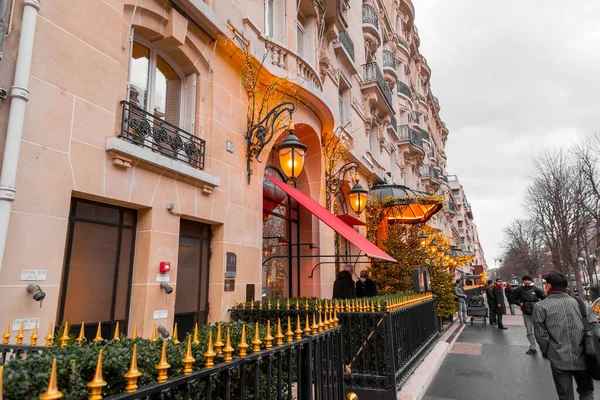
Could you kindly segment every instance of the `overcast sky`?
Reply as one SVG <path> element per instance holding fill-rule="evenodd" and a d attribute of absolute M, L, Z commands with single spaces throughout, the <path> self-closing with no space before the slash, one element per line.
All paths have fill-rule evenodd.
<path fill-rule="evenodd" d="M 510 0 L 504 1 L 478 0 L 412 0 L 416 10 L 416 23 L 421 41 L 420 49 L 432 70 L 431 85 L 433 94 L 439 98 L 441 109 L 440 113 L 450 132 L 446 149 L 448 174 L 457 174 L 471 203 L 488 265 L 494 268 L 494 258 L 501 254 L 502 229 L 513 219 L 523 215 L 522 198 L 531 171 L 532 161 L 544 148 L 567 146 L 588 135 L 600 131 L 600 0 Z"/>

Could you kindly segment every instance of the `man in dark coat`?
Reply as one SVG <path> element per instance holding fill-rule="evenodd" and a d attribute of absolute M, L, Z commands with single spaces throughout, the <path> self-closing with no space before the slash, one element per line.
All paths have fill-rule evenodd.
<path fill-rule="evenodd" d="M 488 306 L 490 313 L 490 325 L 496 325 L 496 315 L 495 310 L 493 290 L 494 286 L 492 280 L 488 280 L 487 283 L 485 290 Z"/>
<path fill-rule="evenodd" d="M 505 296 L 502 287 L 502 278 L 497 278 L 493 289 L 494 309 L 496 316 L 498 327 L 500 329 L 507 329 L 503 324 L 502 319 L 504 314 L 506 314 Z"/>
<path fill-rule="evenodd" d="M 531 276 L 526 275 L 522 277 L 523 285 L 515 291 L 515 298 L 517 302 L 521 307 L 525 326 L 527 333 L 527 337 L 530 343 L 530 347 L 526 354 L 533 355 L 537 353 L 536 344 L 534 336 L 534 332 L 533 309 L 535 304 L 541 300 L 545 299 L 546 295 L 544 291 L 534 285 Z"/>
<path fill-rule="evenodd" d="M 352 274 L 353 268 L 351 264 L 347 264 L 342 271 L 339 272 L 334 282 L 333 289 L 333 299 L 350 299 L 355 297 L 354 282 L 352 278 Z"/>
<path fill-rule="evenodd" d="M 363 269 L 360 273 L 360 279 L 356 283 L 356 298 L 369 297 L 374 297 L 378 295 L 378 290 L 375 282 L 371 280 L 368 276 L 368 271 Z"/>

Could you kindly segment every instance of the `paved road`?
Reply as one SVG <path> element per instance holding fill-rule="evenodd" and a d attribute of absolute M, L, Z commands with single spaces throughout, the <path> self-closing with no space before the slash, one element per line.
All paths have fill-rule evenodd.
<path fill-rule="evenodd" d="M 527 355 L 528 343 L 522 317 L 507 315 L 504 321 L 509 330 L 503 331 L 477 321 L 472 326 L 467 324 L 459 335 L 425 395 L 424 400 L 499 400 L 507 399 L 550 400 L 557 399 L 549 364 L 539 353 L 534 356 Z M 600 385 L 596 382 L 596 398 L 600 398 Z"/>

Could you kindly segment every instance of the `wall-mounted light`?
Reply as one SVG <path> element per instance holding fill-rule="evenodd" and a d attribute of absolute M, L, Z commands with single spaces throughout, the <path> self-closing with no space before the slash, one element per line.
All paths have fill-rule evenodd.
<path fill-rule="evenodd" d="M 46 293 L 42 291 L 41 287 L 39 285 L 35 284 L 32 283 L 27 286 L 27 290 L 32 296 L 33 300 L 37 301 L 41 301 L 46 297 Z"/>
<path fill-rule="evenodd" d="M 160 325 L 159 325 L 157 329 L 157 331 L 161 334 L 162 338 L 169 338 L 170 334 L 169 332 L 164 326 Z"/>
<path fill-rule="evenodd" d="M 166 282 L 162 282 L 160 285 L 160 287 L 166 294 L 170 294 L 173 292 L 173 288 L 167 283 Z"/>
<path fill-rule="evenodd" d="M 175 207 L 174 203 L 168 203 L 167 205 L 167 209 L 172 215 L 176 216 L 180 216 L 182 214 L 173 211 Z"/>
<path fill-rule="evenodd" d="M 363 188 L 359 181 L 359 176 L 357 171 L 354 178 L 355 183 L 351 190 L 348 193 L 350 205 L 357 215 L 361 216 L 360 215 L 365 208 L 367 204 L 369 191 Z"/>
<path fill-rule="evenodd" d="M 423 232 L 417 237 L 419 238 L 420 246 L 422 247 L 426 247 L 428 236 L 428 235 Z"/>
<path fill-rule="evenodd" d="M 280 165 L 282 171 L 290 181 L 295 181 L 301 173 L 304 167 L 305 157 L 307 149 L 307 146 L 302 143 L 294 133 L 294 124 L 290 119 L 288 126 L 289 133 L 282 143 L 275 148 L 278 153 Z"/>

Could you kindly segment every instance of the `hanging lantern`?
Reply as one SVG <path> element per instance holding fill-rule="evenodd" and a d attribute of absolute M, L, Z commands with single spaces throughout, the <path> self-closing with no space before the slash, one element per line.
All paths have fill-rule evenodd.
<path fill-rule="evenodd" d="M 429 250 L 432 254 L 435 253 L 437 247 L 437 243 L 434 238 L 429 245 Z"/>
<path fill-rule="evenodd" d="M 422 247 L 426 247 L 428 236 L 428 235 L 423 232 L 418 236 L 420 242 L 420 246 Z"/>
<path fill-rule="evenodd" d="M 363 188 L 359 181 L 359 176 L 356 172 L 354 179 L 355 179 L 355 183 L 351 190 L 348 193 L 350 205 L 357 215 L 360 215 L 365 208 L 367 203 L 369 191 Z"/>
<path fill-rule="evenodd" d="M 294 133 L 294 124 L 290 119 L 288 127 L 289 133 L 282 143 L 277 146 L 275 150 L 277 151 L 281 168 L 283 172 L 289 180 L 293 181 L 296 180 L 301 173 L 304 167 L 306 151 L 307 151 L 307 146 L 302 143 Z"/>

